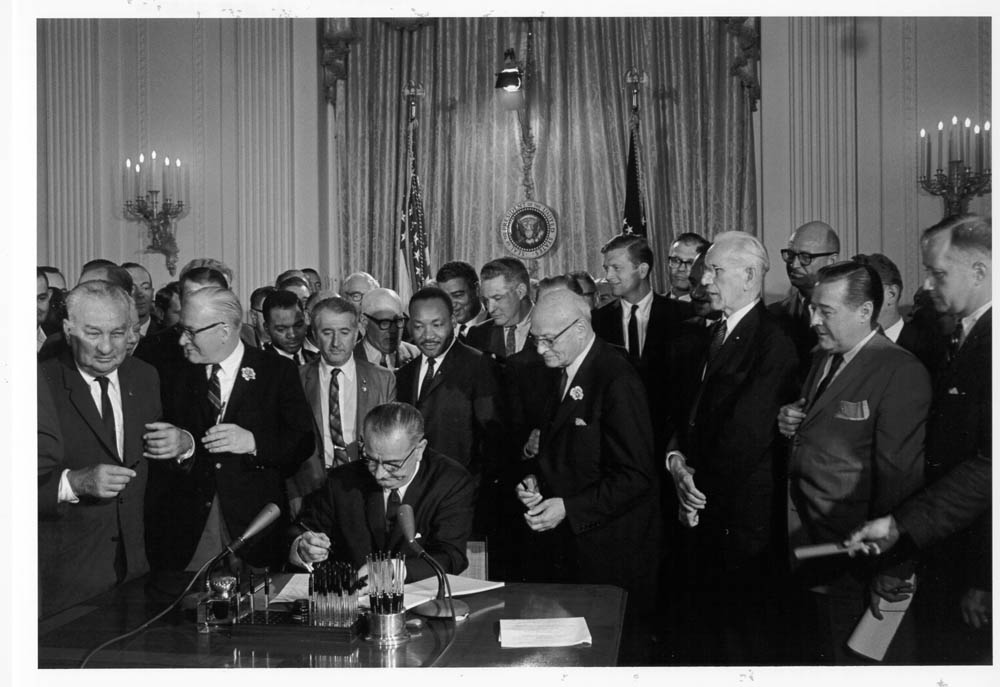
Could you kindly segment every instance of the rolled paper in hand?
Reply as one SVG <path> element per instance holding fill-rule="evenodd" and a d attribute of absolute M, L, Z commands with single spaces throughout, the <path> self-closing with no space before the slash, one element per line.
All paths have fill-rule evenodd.
<path fill-rule="evenodd" d="M 814 545 L 796 547 L 793 552 L 796 560 L 803 560 L 834 555 L 847 554 L 853 551 L 864 551 L 871 545 L 874 549 L 874 554 L 879 552 L 877 545 L 860 542 L 846 547 L 841 543 L 833 543 Z"/>

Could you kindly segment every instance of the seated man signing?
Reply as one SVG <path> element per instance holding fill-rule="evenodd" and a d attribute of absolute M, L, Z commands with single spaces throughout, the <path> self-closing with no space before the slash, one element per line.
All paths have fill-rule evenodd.
<path fill-rule="evenodd" d="M 359 460 L 334 469 L 323 487 L 306 498 L 302 513 L 290 532 L 289 562 L 304 567 L 328 559 L 346 562 L 360 569 L 372 552 L 405 552 L 406 582 L 421 580 L 435 574 L 429 564 L 405 551 L 405 540 L 396 522 L 401 503 L 413 507 L 416 533 L 427 553 L 438 561 L 446 573 L 458 574 L 467 567 L 466 545 L 472 526 L 474 489 L 470 474 L 454 460 L 427 448 L 422 416 L 412 405 L 393 402 L 374 407 L 365 418 Z"/>

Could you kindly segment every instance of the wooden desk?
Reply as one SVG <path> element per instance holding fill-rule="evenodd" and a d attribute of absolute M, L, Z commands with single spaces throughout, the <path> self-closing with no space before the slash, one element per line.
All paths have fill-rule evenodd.
<path fill-rule="evenodd" d="M 98 653 L 87 667 L 156 668 L 178 667 L 201 668 L 224 667 L 343 667 L 452 666 L 457 667 L 536 666 L 583 667 L 616 665 L 625 607 L 625 593 L 618 587 L 599 585 L 510 584 L 500 589 L 462 598 L 471 606 L 470 618 L 456 625 L 442 621 L 430 621 L 402 647 L 380 651 L 362 640 L 339 646 L 323 639 L 322 632 L 287 634 L 277 631 L 265 637 L 228 628 L 200 635 L 191 620 L 176 609 L 144 632 Z M 137 626 L 164 608 L 171 598 L 148 587 L 145 580 L 137 580 L 39 623 L 39 668 L 76 668 L 86 653 L 96 645 Z M 562 617 L 584 616 L 594 641 L 591 647 L 536 649 L 501 649 L 498 639 L 499 619 Z"/>

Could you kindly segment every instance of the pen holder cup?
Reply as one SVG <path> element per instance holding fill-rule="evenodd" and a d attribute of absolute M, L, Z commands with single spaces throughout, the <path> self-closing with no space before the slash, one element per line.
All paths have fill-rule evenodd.
<path fill-rule="evenodd" d="M 380 614 L 370 613 L 368 621 L 368 633 L 365 639 L 380 648 L 396 647 L 408 641 L 410 637 L 405 625 L 405 612 L 388 614 Z"/>

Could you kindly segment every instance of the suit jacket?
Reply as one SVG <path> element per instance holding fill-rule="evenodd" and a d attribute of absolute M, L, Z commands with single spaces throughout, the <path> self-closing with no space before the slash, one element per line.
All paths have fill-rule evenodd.
<path fill-rule="evenodd" d="M 122 398 L 124 455 L 121 464 L 117 459 L 90 391 L 69 353 L 38 365 L 38 454 L 39 574 L 41 613 L 45 616 L 111 589 L 117 581 L 114 565 L 118 538 L 123 542 L 127 565 L 127 580 L 148 572 L 143 529 L 143 510 L 148 464 L 142 457 L 144 425 L 159 419 L 161 412 L 157 375 L 151 366 L 127 357 L 118 370 Z M 116 498 L 100 499 L 82 496 L 77 504 L 58 503 L 58 487 L 63 469 L 85 469 L 103 463 L 130 466 L 137 474 Z"/>
<path fill-rule="evenodd" d="M 494 324 L 494 320 L 490 318 L 474 326 L 467 331 L 464 343 L 469 346 L 494 356 L 499 360 L 507 358 L 504 327 Z M 520 353 L 535 347 L 533 336 L 529 333 L 522 348 L 516 352 Z"/>
<path fill-rule="evenodd" d="M 392 370 L 395 371 L 402 367 L 414 358 L 419 358 L 420 352 L 418 348 L 413 344 L 409 342 L 400 340 L 397 350 L 397 366 Z M 367 351 L 364 345 L 364 339 L 360 338 L 354 349 L 354 354 L 355 360 L 360 360 L 369 362 L 380 367 L 380 359 L 369 359 L 367 356 Z"/>
<path fill-rule="evenodd" d="M 932 379 L 937 375 L 938 371 L 945 363 L 947 347 L 947 340 L 935 326 L 928 326 L 918 319 L 911 319 L 905 322 L 896 343 L 916 356 L 925 366 L 931 375 Z"/>
<path fill-rule="evenodd" d="M 856 527 L 871 518 L 888 513 L 923 485 L 925 423 L 931 400 L 931 384 L 924 366 L 912 355 L 877 332 L 840 372 L 819 399 L 811 400 L 829 353 L 816 356 L 802 393 L 809 408 L 792 441 L 789 470 L 790 490 L 789 537 L 791 546 L 841 541 Z M 840 583 L 856 587 L 867 582 L 871 565 L 869 561 L 839 557 L 843 560 L 822 559 L 804 564 L 802 573 L 808 582 Z M 889 556 L 875 562 L 881 570 L 901 563 Z M 908 577 L 909 569 L 894 574 Z"/>
<path fill-rule="evenodd" d="M 309 459 L 302 464 L 294 477 L 288 481 L 289 499 L 305 496 L 317 489 L 326 481 L 324 429 L 329 419 L 322 414 L 322 389 L 319 369 L 321 362 L 319 358 L 299 368 L 299 375 L 306 398 L 312 410 L 313 430 L 316 438 L 315 449 Z M 357 381 L 355 437 L 361 436 L 365 416 L 373 407 L 396 400 L 396 381 L 392 372 L 363 360 L 355 359 Z M 349 461 L 357 461 L 359 456 L 358 443 L 356 439 L 346 447 Z"/>
<path fill-rule="evenodd" d="M 353 462 L 336 468 L 322 488 L 306 497 L 303 513 L 287 536 L 288 546 L 306 529 L 327 534 L 331 542 L 330 560 L 344 561 L 360 568 L 368 554 L 379 551 L 400 552 L 405 542 L 398 528 L 387 538 L 385 531 L 385 500 L 382 489 L 363 462 Z M 420 465 L 401 502 L 413 506 L 416 532 L 425 551 L 442 565 L 446 573 L 457 574 L 467 568 L 466 545 L 472 526 L 474 488 L 469 473 L 456 462 L 428 448 L 424 452 Z M 434 575 L 433 568 L 418 557 L 407 554 L 405 559 L 408 583 Z"/>
<path fill-rule="evenodd" d="M 933 551 L 936 557 L 948 561 L 949 567 L 962 571 L 966 586 L 991 590 L 990 576 L 991 547 L 989 502 L 992 437 L 991 366 L 991 309 L 978 320 L 955 357 L 939 373 L 934 382 L 934 395 L 927 423 L 926 462 L 928 491 L 914 503 L 902 506 L 897 517 L 917 545 L 925 549 L 935 540 L 948 538 Z"/>
<path fill-rule="evenodd" d="M 272 525 L 243 549 L 243 557 L 254 566 L 275 565 L 285 558 L 280 546 L 288 511 L 285 482 L 314 451 L 313 420 L 293 361 L 246 347 L 231 394 L 225 407 L 223 423 L 233 423 L 253 433 L 257 454 L 210 454 L 200 440 L 216 420 L 207 399 L 208 385 L 205 365 L 184 362 L 170 378 L 163 379 L 165 420 L 192 433 L 196 444 L 194 456 L 180 464 L 163 460 L 151 476 L 147 512 L 147 545 L 151 566 L 158 570 L 183 569 L 191 560 L 203 531 L 214 496 L 218 495 L 222 516 L 230 536 L 237 537 L 266 503 L 273 502 L 282 510 L 281 525 Z"/>
<path fill-rule="evenodd" d="M 180 335 L 179 324 L 155 333 L 149 333 L 141 339 L 133 354 L 134 357 L 145 361 L 156 368 L 161 380 L 165 380 L 173 375 L 175 369 L 185 364 L 186 360 L 179 342 Z"/>
<path fill-rule="evenodd" d="M 543 498 L 560 497 L 564 502 L 567 517 L 556 528 L 570 543 L 573 573 L 579 583 L 616 584 L 642 599 L 655 598 L 660 538 L 659 490 L 653 460 L 652 432 L 641 381 L 627 358 L 596 337 L 561 403 L 554 399 L 554 412 L 542 430 L 538 461 L 540 490 Z"/>
<path fill-rule="evenodd" d="M 796 357 L 793 343 L 759 301 L 739 322 L 706 369 L 704 355 L 694 367 L 706 370 L 691 404 L 687 424 L 678 435 L 680 448 L 691 467 L 695 468 L 695 484 L 708 498 L 694 533 L 702 542 L 718 552 L 727 568 L 734 568 L 761 554 L 774 555 L 784 540 L 784 528 L 775 526 L 782 520 L 785 491 L 781 468 L 784 445 L 777 430 L 776 418 L 781 405 L 796 399 Z"/>
<path fill-rule="evenodd" d="M 770 304 L 767 309 L 776 319 L 794 343 L 798 361 L 797 381 L 800 383 L 804 381 L 810 369 L 814 349 L 818 342 L 817 335 L 810 325 L 810 317 L 808 304 L 795 288 L 791 288 L 786 298 L 781 301 Z"/>
<path fill-rule="evenodd" d="M 396 373 L 397 398 L 418 408 L 425 419 L 425 435 L 431 448 L 451 457 L 465 467 L 476 477 L 485 474 L 492 477 L 498 469 L 507 441 L 505 426 L 506 411 L 500 385 L 498 367 L 491 357 L 456 340 L 438 368 L 421 401 L 417 397 L 421 358 L 415 358 Z"/>
<path fill-rule="evenodd" d="M 667 344 L 677 333 L 680 323 L 694 314 L 691 303 L 678 301 L 654 293 L 642 352 L 639 360 L 633 362 L 645 386 L 648 405 L 654 433 L 654 449 L 657 456 L 663 455 L 668 440 L 663 419 L 669 414 L 669 395 L 664 393 L 662 382 L 666 373 Z M 592 325 L 595 333 L 606 342 L 618 346 L 625 347 L 625 338 L 622 322 L 622 301 L 617 299 L 592 311 Z"/>

